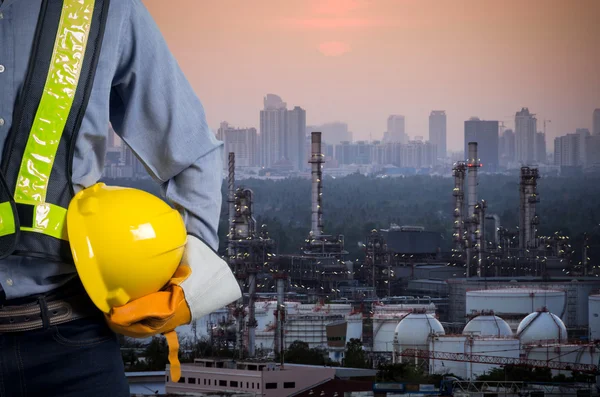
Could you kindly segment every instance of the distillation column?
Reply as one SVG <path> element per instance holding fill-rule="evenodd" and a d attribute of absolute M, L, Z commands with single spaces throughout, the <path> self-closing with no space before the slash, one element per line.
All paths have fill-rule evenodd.
<path fill-rule="evenodd" d="M 311 163 L 312 191 L 312 198 L 311 202 L 312 206 L 311 231 L 314 237 L 320 237 L 323 231 L 322 228 L 322 165 L 324 161 L 322 152 L 321 151 L 321 132 L 312 132 L 311 137 L 311 158 L 308 163 Z"/>
<path fill-rule="evenodd" d="M 468 174 L 468 209 L 467 220 L 466 257 L 466 276 L 470 277 L 471 266 L 473 251 L 475 244 L 477 224 L 477 220 L 475 214 L 475 208 L 477 204 L 477 170 L 480 166 L 480 164 L 477 152 L 477 142 L 468 142 L 468 156 L 467 160 Z"/>
<path fill-rule="evenodd" d="M 477 220 L 476 228 L 477 250 L 478 256 L 477 277 L 483 277 L 485 270 L 484 261 L 486 248 L 485 231 L 485 223 L 487 204 L 485 200 L 482 200 L 476 207 L 476 211 L 475 215 Z"/>
<path fill-rule="evenodd" d="M 286 277 L 285 273 L 279 273 L 275 275 L 277 295 L 277 306 L 275 314 L 276 322 L 276 329 L 274 337 L 274 352 L 279 353 L 282 367 L 283 369 L 285 345 L 284 337 L 285 333 L 284 327 L 285 319 L 285 304 L 284 300 L 285 296 L 285 283 Z"/>
<path fill-rule="evenodd" d="M 234 255 L 233 243 L 233 239 L 235 224 L 234 226 L 235 212 L 235 191 L 234 187 L 235 183 L 235 152 L 230 152 L 228 156 L 228 202 L 229 208 L 228 212 L 229 218 L 229 231 L 228 236 L 229 240 L 228 249 L 228 255 L 230 256 Z"/>
<path fill-rule="evenodd" d="M 539 197 L 537 193 L 537 179 L 539 179 L 539 173 L 536 168 L 522 167 L 521 170 L 520 193 L 520 206 L 519 229 L 519 248 L 523 256 L 528 249 L 533 249 L 537 248 L 537 229 L 538 219 L 536 213 L 536 205 L 539 201 Z"/>
<path fill-rule="evenodd" d="M 455 200 L 454 219 L 454 234 L 455 250 L 459 253 L 463 251 L 464 241 L 464 185 L 466 166 L 464 162 L 458 162 L 453 169 L 453 173 L 455 184 L 453 195 Z"/>
<path fill-rule="evenodd" d="M 257 324 L 255 312 L 255 305 L 256 283 L 256 272 L 249 272 L 249 291 L 248 314 L 248 357 L 255 357 L 255 335 Z"/>

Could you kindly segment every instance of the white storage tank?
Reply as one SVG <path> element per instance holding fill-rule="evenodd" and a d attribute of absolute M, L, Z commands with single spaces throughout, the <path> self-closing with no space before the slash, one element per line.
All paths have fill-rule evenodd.
<path fill-rule="evenodd" d="M 400 321 L 397 326 L 394 333 L 394 343 L 398 351 L 411 348 L 418 349 L 428 349 L 429 345 L 429 337 L 432 335 L 444 335 L 445 331 L 441 323 L 435 318 L 433 314 L 418 312 L 414 312 L 409 314 Z"/>
<path fill-rule="evenodd" d="M 565 314 L 566 308 L 566 303 L 565 292 L 558 290 L 526 288 L 503 288 L 499 289 L 494 289 L 466 291 L 466 314 L 469 315 L 474 312 L 489 311 L 494 311 L 495 314 L 503 318 L 507 315 L 522 315 L 521 319 L 528 314 L 545 307 L 551 312 L 562 318 Z"/>
<path fill-rule="evenodd" d="M 557 316 L 544 309 L 530 314 L 521 321 L 517 330 L 517 336 L 521 341 L 522 344 L 528 344 L 553 341 L 559 342 L 563 342 L 567 340 L 567 331 L 565 326 L 561 319 Z"/>
<path fill-rule="evenodd" d="M 375 315 L 373 319 L 373 352 L 387 352 L 391 353 L 393 350 L 393 345 L 394 333 L 399 320 L 409 313 L 401 313 L 403 314 L 389 315 Z"/>
<path fill-rule="evenodd" d="M 481 336 L 500 337 L 512 337 L 513 335 L 511 328 L 506 321 L 490 312 L 482 312 L 482 314 L 475 317 L 467 324 L 463 330 L 463 335 Z"/>
<path fill-rule="evenodd" d="M 599 340 L 600 338 L 600 295 L 589 295 L 588 307 L 589 335 L 590 341 Z"/>

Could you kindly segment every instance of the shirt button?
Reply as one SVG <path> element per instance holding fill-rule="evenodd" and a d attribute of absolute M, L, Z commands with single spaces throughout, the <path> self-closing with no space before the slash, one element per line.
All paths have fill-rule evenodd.
<path fill-rule="evenodd" d="M 4 16 L 2 12 L 0 12 L 0 20 L 4 18 Z"/>
<path fill-rule="evenodd" d="M 4 65 L 0 65 L 0 73 L 2 73 L 6 70 L 5 69 Z"/>
<path fill-rule="evenodd" d="M 0 127 L 4 125 L 5 124 L 5 120 L 2 118 L 0 118 Z"/>

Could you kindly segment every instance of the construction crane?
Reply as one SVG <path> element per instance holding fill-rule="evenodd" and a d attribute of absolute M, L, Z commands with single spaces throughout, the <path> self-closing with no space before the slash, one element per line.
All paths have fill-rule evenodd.
<path fill-rule="evenodd" d="M 406 349 L 397 354 L 401 356 L 434 360 L 440 360 L 466 362 L 501 365 L 513 365 L 534 368 L 548 368 L 556 370 L 573 371 L 577 371 L 588 374 L 599 375 L 598 365 L 552 361 L 504 357 L 458 353 L 442 352 L 414 349 Z"/>

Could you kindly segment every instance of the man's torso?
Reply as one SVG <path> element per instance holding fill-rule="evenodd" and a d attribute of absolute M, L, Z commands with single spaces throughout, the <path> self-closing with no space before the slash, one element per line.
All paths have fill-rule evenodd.
<path fill-rule="evenodd" d="M 106 151 L 109 125 L 109 108 L 112 82 L 119 60 L 118 52 L 122 26 L 129 12 L 130 1 L 117 0 L 111 2 L 102 48 L 92 91 L 85 116 L 82 122 L 74 152 L 72 181 L 76 191 L 84 187 L 90 186 L 101 178 Z M 25 80 L 41 3 L 41 0 L 0 0 L 0 144 L 3 149 L 10 128 L 12 124 L 15 102 Z M 11 256 L 0 262 L 0 282 L 8 299 L 46 292 L 59 286 L 71 279 L 75 274 L 74 265 L 26 257 Z"/>

